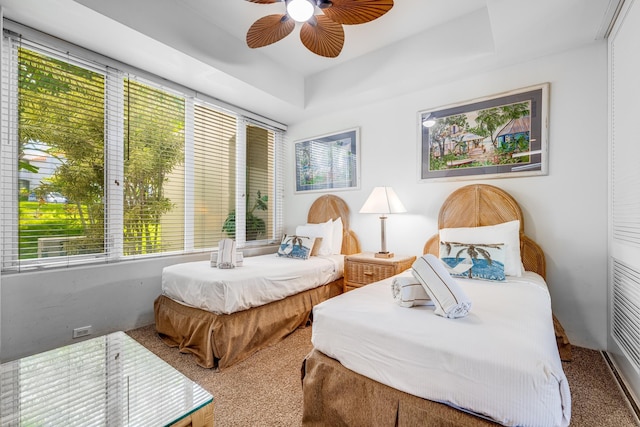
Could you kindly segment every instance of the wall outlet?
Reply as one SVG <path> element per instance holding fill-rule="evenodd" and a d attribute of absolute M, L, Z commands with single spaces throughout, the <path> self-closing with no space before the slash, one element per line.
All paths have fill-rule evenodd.
<path fill-rule="evenodd" d="M 92 332 L 91 327 L 92 329 L 91 325 L 87 326 L 86 326 L 73 329 L 73 338 L 79 338 L 87 336 L 91 334 Z"/>

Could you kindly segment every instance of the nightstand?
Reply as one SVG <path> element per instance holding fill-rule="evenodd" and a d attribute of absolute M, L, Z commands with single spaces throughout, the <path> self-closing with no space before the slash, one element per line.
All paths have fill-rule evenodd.
<path fill-rule="evenodd" d="M 416 256 L 395 256 L 391 258 L 376 258 L 373 253 L 361 253 L 345 256 L 343 293 L 360 287 L 395 275 L 410 268 L 416 259 Z"/>

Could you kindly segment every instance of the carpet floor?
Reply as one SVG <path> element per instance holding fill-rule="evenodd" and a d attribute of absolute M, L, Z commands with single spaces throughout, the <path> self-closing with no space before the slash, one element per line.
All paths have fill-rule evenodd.
<path fill-rule="evenodd" d="M 168 347 L 157 337 L 154 324 L 126 332 L 132 337 L 186 376 L 200 385 L 214 396 L 214 415 L 216 427 L 235 426 L 300 426 L 302 414 L 302 392 L 300 376 L 301 361 L 312 348 L 310 341 L 311 328 L 299 329 L 280 343 L 260 351 L 244 361 L 219 372 L 197 366 L 190 354 L 181 354 L 177 349 Z M 573 362 L 563 362 L 563 368 L 568 379 L 572 395 L 572 426 L 598 427 L 609 426 L 624 427 L 638 425 L 626 399 L 621 391 L 600 352 L 573 346 Z"/>

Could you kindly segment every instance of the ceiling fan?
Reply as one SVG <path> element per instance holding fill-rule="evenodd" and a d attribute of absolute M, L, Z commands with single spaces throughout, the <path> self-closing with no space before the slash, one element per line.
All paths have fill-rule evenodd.
<path fill-rule="evenodd" d="M 251 48 L 257 48 L 267 46 L 284 38 L 294 30 L 296 21 L 303 23 L 300 32 L 300 38 L 302 42 L 309 50 L 318 55 L 333 58 L 339 56 L 344 43 L 344 31 L 342 25 L 351 25 L 367 23 L 380 17 L 390 10 L 393 6 L 393 0 L 246 0 L 250 2 L 262 4 L 285 3 L 287 13 L 269 15 L 259 18 L 249 29 L 246 37 L 247 45 Z M 315 14 L 317 8 L 321 10 L 322 14 Z"/>

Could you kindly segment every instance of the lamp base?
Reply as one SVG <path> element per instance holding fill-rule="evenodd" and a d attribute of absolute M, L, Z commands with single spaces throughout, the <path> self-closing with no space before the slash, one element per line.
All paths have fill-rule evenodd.
<path fill-rule="evenodd" d="M 374 254 L 375 259 L 376 258 L 392 258 L 394 257 L 394 253 L 386 252 L 378 252 Z"/>

